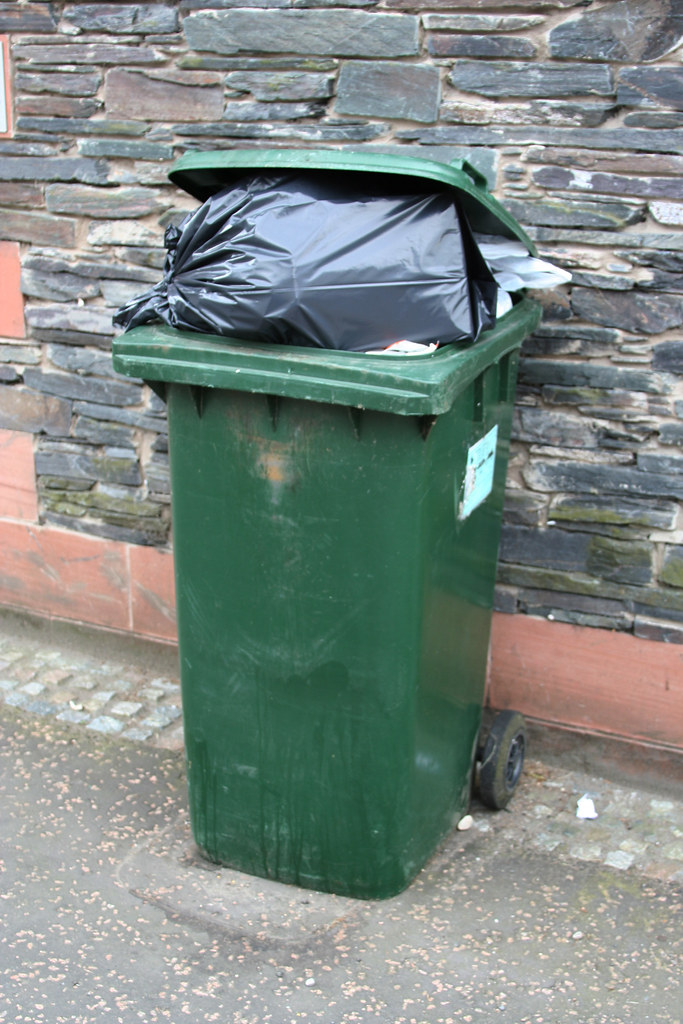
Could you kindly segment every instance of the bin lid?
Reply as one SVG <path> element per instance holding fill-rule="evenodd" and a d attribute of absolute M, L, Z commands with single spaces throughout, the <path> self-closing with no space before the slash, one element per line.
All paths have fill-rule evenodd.
<path fill-rule="evenodd" d="M 413 156 L 348 150 L 343 151 L 294 149 L 262 150 L 243 149 L 186 153 L 176 161 L 168 174 L 172 182 L 202 202 L 245 175 L 266 170 L 311 170 L 341 174 L 379 174 L 408 179 L 420 179 L 455 189 L 472 230 L 484 234 L 500 235 L 522 241 L 532 255 L 536 255 L 535 245 L 514 218 L 488 191 L 485 177 L 464 160 L 446 164 Z"/>
<path fill-rule="evenodd" d="M 306 348 L 265 343 L 248 343 L 235 339 L 179 331 L 163 325 L 149 324 L 132 329 L 114 340 L 114 368 L 122 373 L 149 381 L 157 387 L 167 383 L 256 393 L 386 412 L 401 415 L 434 416 L 449 411 L 457 395 L 489 366 L 520 347 L 524 339 L 538 326 L 542 313 L 539 303 L 525 297 L 473 345 L 450 344 L 429 355 L 405 356 Z"/>

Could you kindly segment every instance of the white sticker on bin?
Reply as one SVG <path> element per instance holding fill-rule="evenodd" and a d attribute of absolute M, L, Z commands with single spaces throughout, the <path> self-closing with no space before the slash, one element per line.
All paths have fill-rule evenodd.
<path fill-rule="evenodd" d="M 491 492 L 493 486 L 498 430 L 497 424 L 483 437 L 469 448 L 468 452 L 464 485 L 463 491 L 458 510 L 458 518 L 462 520 L 468 517 L 487 497 Z"/>

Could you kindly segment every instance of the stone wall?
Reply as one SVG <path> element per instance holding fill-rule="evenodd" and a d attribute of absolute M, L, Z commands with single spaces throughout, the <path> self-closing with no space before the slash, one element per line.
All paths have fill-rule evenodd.
<path fill-rule="evenodd" d="M 573 272 L 573 285 L 544 296 L 545 323 L 523 347 L 497 598 L 499 610 L 632 633 L 656 640 L 683 642 L 683 455 L 683 156 L 683 14 L 677 0 L 435 0 L 422 8 L 410 0 L 191 0 L 163 3 L 19 2 L 0 2 L 0 29 L 11 49 L 9 128 L 0 138 L 0 429 L 33 435 L 40 523 L 121 543 L 169 548 L 170 514 L 164 407 L 149 389 L 113 373 L 110 355 L 113 310 L 160 278 L 163 229 L 195 204 L 165 179 L 172 160 L 188 149 L 264 147 L 345 147 L 420 155 L 443 161 L 465 156 L 487 176 L 490 186 L 552 260 Z"/>

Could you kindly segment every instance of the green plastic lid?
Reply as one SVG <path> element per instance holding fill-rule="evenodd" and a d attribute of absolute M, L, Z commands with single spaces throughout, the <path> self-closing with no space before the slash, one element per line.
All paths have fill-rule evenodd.
<path fill-rule="evenodd" d="M 187 153 L 177 160 L 169 172 L 169 177 L 172 182 L 202 202 L 246 174 L 268 170 L 311 170 L 341 174 L 385 175 L 406 179 L 422 179 L 441 187 L 451 187 L 458 193 L 461 205 L 473 230 L 480 233 L 501 235 L 522 241 L 530 253 L 536 254 L 535 246 L 518 223 L 488 191 L 485 178 L 465 161 L 446 164 L 416 157 L 360 151 L 310 150 L 303 149 L 253 150 L 244 149 Z"/>

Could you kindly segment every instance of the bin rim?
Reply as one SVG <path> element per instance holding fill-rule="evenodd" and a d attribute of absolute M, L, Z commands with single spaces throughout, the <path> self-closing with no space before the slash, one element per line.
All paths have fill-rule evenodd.
<path fill-rule="evenodd" d="M 145 380 L 163 396 L 166 384 L 179 384 L 193 387 L 247 392 L 405 415 L 436 416 L 449 411 L 459 393 L 488 367 L 519 348 L 527 335 L 538 326 L 543 312 L 539 303 L 525 297 L 490 330 L 483 333 L 477 342 L 464 347 L 453 343 L 425 356 L 397 356 L 256 343 L 175 330 L 164 325 L 142 325 L 114 339 L 114 368 L 119 372 Z"/>
<path fill-rule="evenodd" d="M 247 173 L 268 170 L 305 170 L 386 175 L 427 180 L 453 188 L 457 193 L 473 230 L 486 234 L 498 234 L 521 241 L 532 255 L 537 255 L 536 246 L 512 215 L 502 206 L 488 190 L 485 177 L 465 160 L 456 160 L 448 164 L 411 155 L 353 150 L 276 149 L 267 150 L 241 149 L 196 151 L 186 153 L 176 160 L 167 174 L 171 182 L 202 202 Z"/>

